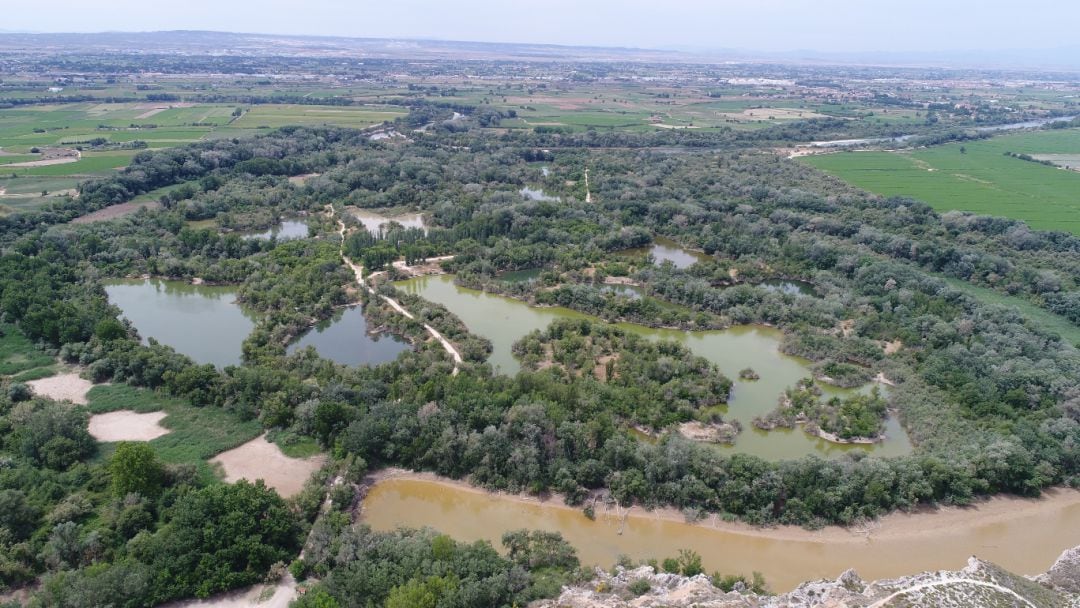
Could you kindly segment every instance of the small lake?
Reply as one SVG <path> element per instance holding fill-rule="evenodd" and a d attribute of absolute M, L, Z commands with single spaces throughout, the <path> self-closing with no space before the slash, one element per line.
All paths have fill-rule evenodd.
<path fill-rule="evenodd" d="M 676 268 L 685 269 L 698 262 L 707 260 L 711 257 L 703 253 L 686 249 L 673 240 L 658 236 L 654 241 L 652 246 L 647 248 L 638 248 L 623 250 L 620 254 L 628 256 L 641 256 L 647 253 L 652 255 L 654 263 L 658 265 L 666 261 L 671 262 Z"/>
<path fill-rule="evenodd" d="M 783 279 L 769 279 L 753 284 L 769 292 L 799 297 L 806 296 L 815 296 L 816 292 L 812 284 L 804 281 Z"/>
<path fill-rule="evenodd" d="M 521 528 L 558 532 L 577 549 L 582 564 L 610 568 L 622 554 L 634 560 L 675 557 L 682 548 L 700 553 L 706 570 L 750 576 L 753 571 L 762 572 L 773 592 L 787 592 L 803 581 L 825 578 L 833 579 L 852 566 L 866 580 L 896 577 L 931 570 L 962 568 L 971 554 L 986 559 L 1021 575 L 1046 571 L 1061 552 L 1080 543 L 1080 502 L 1052 505 L 1031 512 L 1024 510 L 996 521 L 966 521 L 959 525 L 941 525 L 934 514 L 913 517 L 927 517 L 926 529 L 865 538 L 858 533 L 828 529 L 819 534 L 798 530 L 775 536 L 776 529 L 724 529 L 712 526 L 712 517 L 696 526 L 660 518 L 636 506 L 626 520 L 618 513 L 598 505 L 595 520 L 587 519 L 580 509 L 569 509 L 546 503 L 423 480 L 389 479 L 373 485 L 363 502 L 362 521 L 376 530 L 430 526 L 461 541 L 487 540 L 499 548 L 502 533 Z"/>
<path fill-rule="evenodd" d="M 400 224 L 406 228 L 418 228 L 426 231 L 427 229 L 421 213 L 404 214 L 392 216 L 384 215 L 366 209 L 350 208 L 349 213 L 361 222 L 364 227 L 372 234 L 378 234 L 381 226 L 392 221 Z"/>
<path fill-rule="evenodd" d="M 264 231 L 240 232 L 241 236 L 246 239 L 262 239 L 267 240 L 273 238 L 280 240 L 287 240 L 303 238 L 307 238 L 309 234 L 307 222 L 294 220 L 285 220 L 281 224 Z"/>
<path fill-rule="evenodd" d="M 783 336 L 780 330 L 759 326 L 741 326 L 715 331 L 688 331 L 651 328 L 625 322 L 619 327 L 647 338 L 673 340 L 715 363 L 735 383 L 724 419 L 741 421 L 744 429 L 733 446 L 718 445 L 717 449 L 749 453 L 773 460 L 797 458 L 812 453 L 824 456 L 837 456 L 848 451 L 863 451 L 886 457 L 911 453 L 912 447 L 906 434 L 895 418 L 890 417 L 886 424 L 886 441 L 871 445 L 837 444 L 806 435 L 800 428 L 763 431 L 750 425 L 753 417 L 773 410 L 783 389 L 794 386 L 800 379 L 813 375 L 806 360 L 781 353 L 779 347 Z M 399 289 L 443 305 L 462 320 L 471 331 L 492 341 L 494 349 L 488 361 L 500 373 L 515 374 L 521 369 L 511 350 L 512 344 L 531 331 L 544 328 L 557 318 L 596 319 L 588 315 L 562 307 L 531 307 L 518 300 L 460 287 L 454 284 L 451 274 L 415 278 L 395 283 Z M 738 371 L 750 366 L 762 377 L 756 381 L 738 381 Z M 821 385 L 826 396 L 852 394 L 855 390 Z M 857 390 L 870 391 L 872 384 Z"/>
<path fill-rule="evenodd" d="M 552 196 L 547 194 L 541 189 L 537 189 L 525 186 L 518 191 L 523 197 L 530 200 L 554 202 L 557 202 L 561 200 L 559 196 Z"/>
<path fill-rule="evenodd" d="M 411 350 L 411 345 L 395 336 L 388 334 L 369 334 L 367 321 L 360 306 L 352 306 L 341 311 L 331 319 L 321 322 L 287 347 L 287 354 L 291 355 L 309 346 L 313 346 L 320 356 L 338 363 L 351 366 L 368 365 L 376 365 L 394 360 L 403 352 Z"/>
<path fill-rule="evenodd" d="M 130 320 L 139 332 L 144 344 L 151 338 L 170 346 L 201 364 L 213 364 L 219 367 L 241 364 L 242 344 L 255 326 L 255 316 L 245 312 L 235 300 L 237 291 L 235 287 L 194 285 L 181 281 L 170 281 L 157 279 L 137 280 L 111 280 L 104 282 L 109 301 L 120 308 L 123 316 Z"/>
<path fill-rule="evenodd" d="M 533 268 L 511 271 L 500 272 L 496 277 L 498 280 L 510 283 L 532 283 L 538 280 L 543 270 L 542 268 Z"/>
<path fill-rule="evenodd" d="M 635 285 L 619 284 L 605 284 L 600 287 L 600 292 L 611 293 L 618 296 L 622 296 L 634 300 L 638 300 L 645 296 L 646 292 L 644 288 Z"/>

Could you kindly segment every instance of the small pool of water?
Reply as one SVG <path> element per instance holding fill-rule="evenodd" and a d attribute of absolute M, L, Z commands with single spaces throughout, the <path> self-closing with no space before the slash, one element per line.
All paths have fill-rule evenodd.
<path fill-rule="evenodd" d="M 265 239 L 276 238 L 279 240 L 287 240 L 303 238 L 307 238 L 309 234 L 308 226 L 306 222 L 297 220 L 285 220 L 279 225 L 264 231 L 243 232 L 239 233 L 244 239 Z"/>
<path fill-rule="evenodd" d="M 542 189 L 532 188 L 527 186 L 520 189 L 519 192 L 523 197 L 530 200 L 554 202 L 560 201 L 561 197 L 546 194 Z"/>
<path fill-rule="evenodd" d="M 652 255 L 655 264 L 659 265 L 666 261 L 671 262 L 676 268 L 685 269 L 698 262 L 710 259 L 710 256 L 703 253 L 690 250 L 683 247 L 674 241 L 663 237 L 658 237 L 654 241 L 652 246 L 645 248 L 639 248 L 624 250 L 620 254 L 628 256 L 641 256 L 647 253 Z"/>
<path fill-rule="evenodd" d="M 416 213 L 397 215 L 392 216 L 380 214 L 370 210 L 364 209 L 352 208 L 348 210 L 352 216 L 359 220 L 368 231 L 373 234 L 377 234 L 382 226 L 392 221 L 402 225 L 406 228 L 418 228 L 427 231 L 427 227 L 424 222 L 422 214 Z"/>
<path fill-rule="evenodd" d="M 412 349 L 408 343 L 393 335 L 369 333 L 367 321 L 360 306 L 354 306 L 342 310 L 332 318 L 318 324 L 287 347 L 287 354 L 291 355 L 309 346 L 313 346 L 320 356 L 338 363 L 351 366 L 366 365 L 375 365 L 395 360 L 401 353 Z"/>

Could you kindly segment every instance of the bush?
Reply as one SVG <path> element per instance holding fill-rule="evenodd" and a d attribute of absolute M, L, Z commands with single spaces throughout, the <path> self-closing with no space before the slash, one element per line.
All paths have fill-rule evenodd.
<path fill-rule="evenodd" d="M 635 596 L 640 596 L 650 591 L 651 590 L 651 586 L 648 580 L 643 578 L 633 580 L 629 585 L 628 590 Z"/>

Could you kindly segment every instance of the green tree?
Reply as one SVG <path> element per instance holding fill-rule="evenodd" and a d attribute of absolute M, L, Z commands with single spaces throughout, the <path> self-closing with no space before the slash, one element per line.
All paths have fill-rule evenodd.
<path fill-rule="evenodd" d="M 117 447 L 109 462 L 109 470 L 112 477 L 112 488 L 115 495 L 121 498 L 133 492 L 151 498 L 157 496 L 161 489 L 164 476 L 164 470 L 153 449 L 145 443 L 122 442 Z"/>
<path fill-rule="evenodd" d="M 435 608 L 442 597 L 454 591 L 458 585 L 457 580 L 451 576 L 445 577 L 437 577 L 433 576 L 421 581 L 415 578 L 411 579 L 404 585 L 393 588 L 387 597 L 384 608 Z"/>

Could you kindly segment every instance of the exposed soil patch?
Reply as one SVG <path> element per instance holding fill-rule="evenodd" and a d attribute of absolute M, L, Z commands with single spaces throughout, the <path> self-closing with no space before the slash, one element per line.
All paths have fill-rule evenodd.
<path fill-rule="evenodd" d="M 93 387 L 93 383 L 80 377 L 77 373 L 73 372 L 27 382 L 35 394 L 59 401 L 66 400 L 76 404 L 87 405 L 87 392 Z"/>
<path fill-rule="evenodd" d="M 304 459 L 287 457 L 275 444 L 266 441 L 265 434 L 232 450 L 221 453 L 209 461 L 223 466 L 226 482 L 235 482 L 241 479 L 255 480 L 260 479 L 264 480 L 267 486 L 276 490 L 282 497 L 287 498 L 299 493 L 307 479 L 324 464 L 326 459 L 323 454 Z"/>
<path fill-rule="evenodd" d="M 696 421 L 682 423 L 678 427 L 678 432 L 685 437 L 694 441 L 708 442 L 713 443 L 732 443 L 739 431 L 737 427 L 729 423 L 713 424 L 707 424 Z"/>
<path fill-rule="evenodd" d="M 161 209 L 161 204 L 156 201 L 137 202 L 131 202 L 113 205 L 74 219 L 70 223 L 77 224 L 86 224 L 101 221 L 105 221 L 131 214 L 143 208 L 152 209 Z"/>
<path fill-rule="evenodd" d="M 156 412 L 140 414 L 129 410 L 121 410 L 102 414 L 91 416 L 88 429 L 90 434 L 99 441 L 106 442 L 131 441 L 149 441 L 169 433 L 168 429 L 160 426 L 159 422 L 168 415 L 164 412 Z"/>
<path fill-rule="evenodd" d="M 294 176 L 288 178 L 289 183 L 296 185 L 303 185 L 308 179 L 319 176 L 319 173 L 310 173 Z"/>
<path fill-rule="evenodd" d="M 77 162 L 81 157 L 81 153 L 77 150 L 63 148 L 65 149 L 48 149 L 43 152 L 40 160 L 15 163 L 4 165 L 4 168 L 24 168 L 39 167 L 72 163 Z"/>
<path fill-rule="evenodd" d="M 137 119 L 144 119 L 149 118 L 166 110 L 170 108 L 164 107 L 157 108 L 151 109 L 135 117 Z"/>

